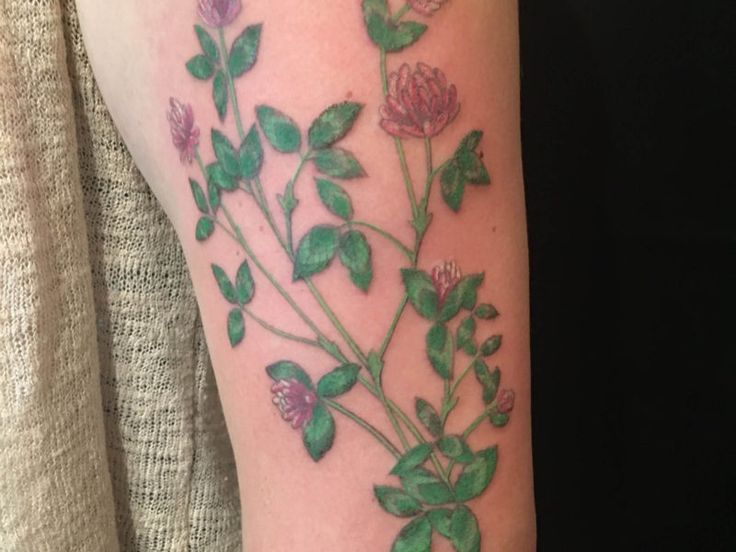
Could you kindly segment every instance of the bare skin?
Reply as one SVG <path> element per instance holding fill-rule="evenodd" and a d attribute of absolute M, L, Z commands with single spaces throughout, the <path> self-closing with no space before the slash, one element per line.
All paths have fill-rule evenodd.
<path fill-rule="evenodd" d="M 532 551 L 535 543 L 531 465 L 526 234 L 519 142 L 516 3 L 482 0 L 393 4 L 382 14 L 382 1 L 305 3 L 294 0 L 252 0 L 228 13 L 228 2 L 207 2 L 198 13 L 196 1 L 130 2 L 111 5 L 79 0 L 79 8 L 91 60 L 106 102 L 137 163 L 176 228 L 188 260 L 236 458 L 243 508 L 244 550 L 288 551 Z M 375 13 L 394 22 L 415 22 L 428 28 L 394 52 L 369 18 Z M 421 120 L 401 118 L 402 110 L 422 107 L 399 91 L 409 80 L 437 94 L 436 110 Z M 448 496 L 427 495 L 404 480 L 425 469 Z M 426 400 L 442 419 L 439 430 L 417 411 L 417 396 Z M 389 473 L 412 450 L 422 458 L 400 478 Z M 324 159 L 335 148 L 348 152 L 357 166 Z M 277 196 L 289 198 L 290 188 L 298 204 L 285 213 Z M 470 317 L 476 330 L 470 338 L 458 327 Z M 447 307 L 464 285 L 463 306 Z M 212 38 L 212 44 L 197 38 L 195 23 Z M 252 33 L 235 49 L 236 38 L 249 25 Z M 189 178 L 195 181 L 203 196 L 193 198 Z M 195 55 L 208 56 L 212 59 L 185 66 Z M 230 167 L 228 143 L 238 155 Z M 462 474 L 483 473 L 478 481 Z M 213 278 L 213 264 L 223 271 Z"/>

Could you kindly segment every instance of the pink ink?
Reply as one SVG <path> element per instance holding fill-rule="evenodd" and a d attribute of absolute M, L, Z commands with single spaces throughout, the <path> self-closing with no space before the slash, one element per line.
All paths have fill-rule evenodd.
<path fill-rule="evenodd" d="M 448 84 L 444 73 L 440 70 L 419 62 L 413 72 L 408 64 L 402 65 L 399 71 L 390 74 L 386 102 L 380 109 L 382 128 L 391 135 L 401 138 L 426 138 L 436 136 L 457 116 L 459 109 L 456 86 Z"/>
<path fill-rule="evenodd" d="M 180 154 L 181 163 L 191 163 L 194 157 L 195 151 L 199 143 L 200 130 L 194 123 L 194 117 L 191 105 L 183 103 L 174 98 L 170 98 L 170 109 L 167 113 L 167 118 L 170 124 L 172 142 Z"/>

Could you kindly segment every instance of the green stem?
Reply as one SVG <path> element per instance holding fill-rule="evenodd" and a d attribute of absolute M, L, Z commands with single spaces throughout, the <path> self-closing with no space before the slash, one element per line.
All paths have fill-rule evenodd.
<path fill-rule="evenodd" d="M 284 197 L 294 196 L 294 186 L 311 154 L 310 149 L 300 156 L 300 160 L 291 178 L 287 184 Z M 292 217 L 293 211 L 285 214 L 286 240 L 287 245 L 286 250 L 288 256 L 293 260 L 294 256 Z"/>
<path fill-rule="evenodd" d="M 304 312 L 268 269 L 262 264 L 244 237 L 241 230 L 232 217 L 225 205 L 221 203 L 220 208 L 223 212 L 232 230 L 232 235 L 236 241 L 243 249 L 259 270 L 269 281 L 277 291 L 287 302 L 296 313 L 319 338 L 326 339 L 326 338 L 316 325 Z"/>
<path fill-rule="evenodd" d="M 234 117 L 238 133 L 242 142 L 245 137 L 245 133 L 242 124 L 236 91 L 229 66 L 229 55 L 226 43 L 223 29 L 219 27 L 218 31 L 221 53 L 229 94 L 231 100 Z"/>
<path fill-rule="evenodd" d="M 201 158 L 198 147 L 197 146 L 194 150 L 194 157 L 199 167 L 206 184 L 207 184 L 208 177 L 207 174 L 205 166 Z"/>
<path fill-rule="evenodd" d="M 490 404 L 465 430 L 462 435 L 465 442 L 475 429 L 487 418 L 490 413 Z M 451 474 L 452 470 L 456 464 L 455 460 L 451 460 L 448 466 L 447 472 L 449 477 Z"/>
<path fill-rule="evenodd" d="M 460 384 L 469 372 L 478 358 L 478 355 L 476 354 L 468 365 L 463 371 L 458 378 L 456 378 L 450 390 L 450 395 L 453 396 L 457 389 Z"/>
<path fill-rule="evenodd" d="M 397 459 L 401 457 L 401 453 L 399 449 L 380 431 L 363 418 L 342 405 L 331 399 L 322 399 L 327 405 L 334 409 L 353 421 L 357 424 L 365 429 Z"/>
<path fill-rule="evenodd" d="M 387 231 L 384 230 L 377 226 L 370 223 L 359 221 L 351 221 L 343 226 L 355 226 L 364 227 L 372 230 L 385 238 L 396 246 L 407 258 L 411 263 L 413 260 L 413 251 L 402 243 L 400 240 Z"/>
<path fill-rule="evenodd" d="M 425 444 L 427 441 L 410 418 L 394 403 L 389 400 L 388 405 L 395 414 L 406 426 L 410 432 L 420 444 Z M 449 486 L 451 486 L 448 473 L 443 468 L 436 454 L 433 451 L 430 456 L 430 459 L 438 474 L 445 483 Z"/>
<path fill-rule="evenodd" d="M 405 292 L 399 307 L 395 312 L 392 322 L 383 341 L 379 351 L 379 356 L 382 360 L 392 339 L 399 321 L 408 302 L 409 297 Z"/>
<path fill-rule="evenodd" d="M 343 338 L 358 359 L 364 366 L 368 367 L 368 361 L 366 356 L 352 337 L 340 321 L 337 316 L 327 303 L 323 296 L 316 287 L 310 278 L 305 278 L 304 280 L 309 290 L 333 325 Z"/>
<path fill-rule="evenodd" d="M 466 440 L 479 425 L 487 418 L 490 413 L 490 407 L 487 407 L 482 414 L 477 417 L 466 429 L 463 433 L 463 439 Z"/>
<path fill-rule="evenodd" d="M 310 346 L 321 347 L 320 343 L 315 340 L 295 335 L 280 329 L 274 326 L 258 316 L 245 306 L 241 306 L 241 308 L 246 315 L 250 317 L 261 326 L 268 331 L 276 335 L 289 340 L 302 343 Z"/>
<path fill-rule="evenodd" d="M 426 213 L 428 205 L 431 188 L 432 183 L 434 179 L 432 146 L 430 137 L 425 137 L 424 141 L 427 173 L 424 190 L 421 202 L 421 208 L 425 214 Z"/>
<path fill-rule="evenodd" d="M 412 9 L 411 4 L 407 2 L 404 6 L 403 6 L 393 15 L 391 19 L 395 23 L 399 22 L 402 17 L 408 12 Z"/>
<path fill-rule="evenodd" d="M 270 208 L 268 200 L 264 192 L 261 181 L 259 176 L 256 176 L 254 180 L 255 188 L 257 196 L 257 201 L 262 212 L 274 235 L 284 249 L 288 252 L 288 244 L 284 239 L 275 221 Z"/>
<path fill-rule="evenodd" d="M 413 217 L 417 217 L 418 207 L 415 193 L 403 146 L 402 140 L 398 137 L 394 137 L 394 141 L 402 172 L 404 183 L 410 203 Z M 387 59 L 387 53 L 385 49 L 381 47 L 380 52 L 380 68 L 383 92 L 384 96 L 388 96 L 388 82 Z"/>

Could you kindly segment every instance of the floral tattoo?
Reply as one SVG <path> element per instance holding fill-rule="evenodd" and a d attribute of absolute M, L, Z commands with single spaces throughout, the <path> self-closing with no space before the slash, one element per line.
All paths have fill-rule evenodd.
<path fill-rule="evenodd" d="M 184 165 L 196 164 L 204 187 L 192 177 L 189 185 L 200 215 L 195 228 L 196 239 L 203 243 L 217 230 L 231 237 L 247 257 L 231 276 L 217 264 L 212 265 L 213 276 L 226 303 L 231 304 L 225 322 L 230 343 L 235 348 L 244 340 L 247 318 L 283 340 L 323 350 L 327 367 L 337 366 L 315 381 L 308 370 L 288 358 L 267 365 L 272 401 L 286 423 L 300 434 L 309 457 L 318 462 L 335 445 L 335 412 L 368 433 L 388 452 L 387 472 L 396 478 L 396 486 L 375 485 L 373 491 L 377 503 L 387 513 L 407 520 L 393 542 L 392 552 L 430 552 L 433 538 L 447 538 L 457 552 L 480 551 L 481 539 L 478 522 L 468 503 L 486 491 L 493 477 L 499 455 L 495 445 L 474 451 L 467 442 L 470 434 L 484 422 L 501 429 L 507 424 L 514 405 L 514 391 L 500 387 L 501 371 L 487 363 L 502 345 L 501 335 L 477 338 L 482 326 L 493 324 L 499 313 L 490 303 L 478 301 L 485 274 L 464 274 L 452 259 L 425 270 L 421 268 L 420 248 L 432 222 L 428 199 L 436 181 L 445 204 L 454 212 L 459 212 L 467 186 L 488 186 L 491 180 L 479 148 L 483 132 L 471 129 L 449 159 L 434 167 L 431 142 L 456 120 L 460 107 L 457 90 L 442 70 L 421 62 L 388 72 L 390 55 L 416 45 L 428 29 L 427 23 L 410 20 L 411 13 L 427 19 L 449 3 L 445 0 L 411 0 L 393 13 L 385 0 L 362 0 L 365 29 L 374 47 L 385 102 L 378 109 L 387 140 L 393 140 L 409 204 L 414 244 L 405 244 L 388 230 L 354 217 L 348 182 L 367 176 L 357 156 L 338 144 L 355 126 L 364 106 L 351 101 L 327 106 L 305 133 L 287 113 L 268 105 L 256 106 L 252 125 L 245 131 L 235 85 L 258 61 L 262 24 L 249 25 L 228 45 L 225 32 L 243 12 L 241 0 L 198 0 L 198 15 L 203 25 L 193 26 L 202 51 L 187 62 L 186 69 L 196 79 L 210 83 L 215 111 L 223 123 L 230 114 L 238 131 L 237 141 L 214 127 L 210 133 L 215 159 L 206 165 L 199 153 L 200 136 L 192 106 L 172 98 L 167 113 L 173 143 Z M 365 352 L 317 288 L 318 275 L 339 262 L 359 293 L 370 294 L 373 275 L 372 250 L 374 243 L 397 248 L 405 258 L 404 266 L 396 267 L 396 281 L 404 286 L 404 294 L 381 343 Z M 415 397 L 415 412 L 407 413 L 390 398 L 383 384 L 383 372 L 392 368 L 383 361 L 408 304 L 427 322 L 426 343 L 418 357 L 445 385 L 437 407 L 423 397 Z M 281 282 L 250 246 L 249 240 L 227 208 L 229 196 L 245 193 L 268 226 L 293 268 L 293 282 Z M 296 193 L 302 170 L 311 163 L 320 175 L 314 182 L 329 222 L 317 223 L 295 242 L 292 221 L 299 204 Z M 304 324 L 304 335 L 296 335 L 271 324 L 252 307 L 257 284 L 250 267 L 255 267 L 259 284 L 273 287 Z M 446 422 L 458 403 L 457 387 L 471 373 L 475 376 L 484 407 L 461 434 L 445 433 Z M 275 210 L 260 175 L 267 154 L 294 157 L 294 174 L 276 197 L 280 211 Z M 351 388 L 360 384 L 373 396 L 396 435 L 387 435 L 346 405 Z M 341 339 L 333 342 L 289 291 L 294 286 L 306 286 Z M 422 195 L 417 195 L 404 150 L 404 140 L 424 141 L 426 168 Z"/>

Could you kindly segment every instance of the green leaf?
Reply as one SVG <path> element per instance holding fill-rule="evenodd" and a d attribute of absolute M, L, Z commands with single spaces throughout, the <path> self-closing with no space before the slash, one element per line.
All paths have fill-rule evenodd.
<path fill-rule="evenodd" d="M 223 296 L 226 300 L 232 304 L 237 304 L 238 300 L 235 288 L 225 272 L 222 268 L 215 264 L 212 264 L 211 266 L 214 277 Z"/>
<path fill-rule="evenodd" d="M 238 302 L 242 305 L 248 304 L 252 300 L 255 289 L 255 284 L 247 261 L 243 261 L 236 274 L 235 285 L 235 289 Z"/>
<path fill-rule="evenodd" d="M 211 133 L 211 138 L 214 151 L 219 164 L 226 173 L 232 177 L 237 177 L 239 173 L 239 159 L 234 147 L 228 138 L 218 130 L 212 128 Z"/>
<path fill-rule="evenodd" d="M 457 164 L 466 182 L 477 185 L 490 185 L 490 176 L 479 155 L 473 151 L 461 150 L 456 157 Z"/>
<path fill-rule="evenodd" d="M 238 152 L 239 162 L 239 176 L 245 180 L 250 180 L 259 175 L 262 166 L 264 154 L 259 134 L 255 123 L 251 128 L 241 144 Z"/>
<path fill-rule="evenodd" d="M 210 237 L 214 231 L 215 227 L 213 222 L 210 218 L 206 217 L 201 217 L 198 221 L 195 230 L 195 237 L 197 241 L 203 241 Z"/>
<path fill-rule="evenodd" d="M 462 320 L 457 330 L 456 337 L 456 346 L 458 350 L 463 349 L 467 354 L 474 355 L 476 351 L 476 347 L 474 341 L 474 336 L 476 328 L 476 323 L 473 316 L 468 316 Z"/>
<path fill-rule="evenodd" d="M 441 535 L 447 538 L 450 538 L 450 530 L 452 511 L 446 508 L 437 508 L 427 512 L 427 516 L 434 530 Z"/>
<path fill-rule="evenodd" d="M 327 398 L 336 397 L 348 392 L 357 383 L 360 366 L 349 363 L 341 366 L 328 373 L 320 379 L 317 385 L 317 393 L 320 397 Z"/>
<path fill-rule="evenodd" d="M 480 143 L 483 136 L 483 132 L 479 130 L 473 130 L 467 134 L 461 141 L 458 151 L 465 150 L 475 151 Z"/>
<path fill-rule="evenodd" d="M 424 234 L 431 223 L 433 219 L 433 213 L 425 213 L 421 210 L 414 218 L 411 222 L 412 227 L 421 235 Z"/>
<path fill-rule="evenodd" d="M 228 95 L 228 91 L 226 82 L 226 78 L 223 71 L 219 70 L 215 76 L 213 83 L 213 101 L 217 111 L 220 120 L 224 121 L 227 113 Z"/>
<path fill-rule="evenodd" d="M 350 130 L 354 124 L 357 117 L 362 109 L 362 104 L 351 102 L 343 102 L 331 106 L 324 111 L 313 123 L 308 132 L 308 139 L 310 147 L 314 149 L 321 149 L 331 146 L 336 142 L 343 138 Z"/>
<path fill-rule="evenodd" d="M 462 300 L 461 307 L 469 311 L 473 310 L 477 302 L 477 291 L 484 279 L 484 273 L 479 273 L 466 276 L 458 283 L 458 287 Z"/>
<path fill-rule="evenodd" d="M 209 213 L 209 209 L 206 197 L 201 187 L 198 182 L 190 178 L 189 180 L 190 186 L 195 203 L 197 207 L 202 213 L 207 214 Z"/>
<path fill-rule="evenodd" d="M 427 26 L 416 22 L 408 21 L 399 23 L 393 22 L 389 13 L 386 0 L 363 0 L 363 14 L 368 33 L 374 43 L 388 52 L 397 52 L 415 43 L 426 31 Z"/>
<path fill-rule="evenodd" d="M 443 198 L 448 206 L 455 212 L 459 211 L 462 201 L 466 184 L 485 185 L 490 184 L 490 177 L 480 155 L 475 151 L 479 144 L 482 137 L 482 132 L 476 130 L 468 134 L 461 142 L 452 159 L 446 166 L 442 172 L 440 180 L 440 184 Z"/>
<path fill-rule="evenodd" d="M 245 334 L 245 328 L 243 314 L 239 308 L 233 308 L 229 313 L 227 323 L 227 328 L 229 340 L 232 347 L 234 347 L 240 343 L 243 339 Z"/>
<path fill-rule="evenodd" d="M 493 412 L 489 416 L 489 420 L 494 427 L 500 428 L 506 426 L 510 418 L 507 413 Z"/>
<path fill-rule="evenodd" d="M 315 178 L 319 196 L 322 202 L 329 211 L 346 221 L 351 219 L 353 215 L 353 210 L 350 198 L 343 188 L 325 179 Z"/>
<path fill-rule="evenodd" d="M 441 436 L 443 429 L 441 419 L 436 410 L 432 405 L 423 399 L 419 398 L 416 398 L 415 405 L 415 409 L 417 417 L 433 437 L 437 438 Z"/>
<path fill-rule="evenodd" d="M 473 363 L 473 368 L 476 378 L 483 388 L 483 401 L 485 404 L 489 404 L 495 399 L 500 383 L 501 372 L 497 367 L 492 373 L 482 359 L 476 359 Z"/>
<path fill-rule="evenodd" d="M 480 351 L 482 355 L 486 357 L 490 356 L 496 352 L 500 348 L 502 341 L 502 336 L 498 335 L 495 335 L 490 337 L 483 342 L 480 347 Z"/>
<path fill-rule="evenodd" d="M 456 552 L 480 552 L 481 537 L 477 519 L 470 509 L 463 505 L 458 505 L 450 518 L 449 534 L 449 538 Z"/>
<path fill-rule="evenodd" d="M 226 171 L 220 163 L 213 163 L 208 165 L 206 169 L 207 170 L 208 182 L 213 182 L 220 190 L 233 190 L 237 188 L 237 180 L 230 174 Z"/>
<path fill-rule="evenodd" d="M 473 453 L 463 438 L 458 435 L 449 435 L 440 439 L 437 444 L 439 450 L 448 458 L 464 464 L 471 462 L 474 458 Z"/>
<path fill-rule="evenodd" d="M 432 366 L 439 375 L 445 379 L 450 379 L 452 376 L 454 349 L 452 336 L 444 324 L 438 323 L 431 327 L 426 336 L 426 352 Z"/>
<path fill-rule="evenodd" d="M 427 319 L 433 320 L 437 316 L 438 302 L 439 302 L 436 290 L 429 275 L 422 271 L 414 269 L 401 269 L 402 278 L 409 300 L 416 310 L 418 314 Z"/>
<path fill-rule="evenodd" d="M 287 186 L 286 190 L 284 195 L 277 195 L 277 198 L 282 210 L 287 217 L 291 217 L 291 214 L 298 205 L 298 201 L 294 195 L 293 186 Z"/>
<path fill-rule="evenodd" d="M 456 161 L 452 160 L 443 170 L 440 179 L 440 185 L 442 196 L 445 202 L 453 211 L 458 212 L 461 205 L 464 193 L 465 183 L 460 169 Z"/>
<path fill-rule="evenodd" d="M 373 276 L 371 258 L 371 249 L 365 236 L 362 232 L 355 230 L 350 230 L 343 235 L 340 244 L 339 257 L 342 264 L 348 269 L 352 282 L 361 290 L 366 291 L 369 287 Z"/>
<path fill-rule="evenodd" d="M 471 184 L 482 185 L 490 184 L 490 177 L 480 155 L 475 151 L 479 145 L 484 133 L 478 130 L 474 130 L 464 137 L 456 151 L 455 158 L 457 162 L 465 180 Z"/>
<path fill-rule="evenodd" d="M 429 457 L 432 451 L 432 444 L 424 443 L 414 447 L 405 453 L 398 461 L 389 474 L 400 476 L 423 464 Z"/>
<path fill-rule="evenodd" d="M 198 25 L 193 25 L 199 42 L 203 52 L 212 62 L 217 63 L 219 60 L 219 52 L 216 44 L 207 31 L 202 27 Z"/>
<path fill-rule="evenodd" d="M 319 171 L 331 177 L 343 179 L 352 179 L 366 176 L 365 171 L 355 157 L 348 151 L 341 148 L 322 149 L 314 153 L 313 158 L 315 164 Z"/>
<path fill-rule="evenodd" d="M 208 179 L 207 187 L 208 197 L 209 203 L 213 213 L 217 212 L 221 202 L 220 199 L 220 189 L 217 184 L 212 181 Z"/>
<path fill-rule="evenodd" d="M 456 497 L 459 502 L 465 502 L 480 495 L 486 489 L 490 482 L 496 469 L 497 459 L 497 448 L 494 446 L 478 453 L 473 461 L 466 466 L 459 476 L 455 485 L 455 491 Z"/>
<path fill-rule="evenodd" d="M 204 55 L 196 55 L 186 63 L 186 67 L 189 73 L 194 77 L 200 80 L 207 80 L 212 77 L 215 67 L 211 59 Z"/>
<path fill-rule="evenodd" d="M 339 239 L 339 231 L 337 227 L 329 225 L 318 225 L 309 230 L 297 246 L 293 278 L 295 280 L 308 277 L 320 272 L 327 268 L 334 257 L 338 247 Z"/>
<path fill-rule="evenodd" d="M 454 500 L 453 494 L 447 485 L 427 469 L 419 467 L 406 473 L 400 477 L 403 487 L 410 495 L 424 503 L 432 505 L 440 505 L 455 501 Z"/>
<path fill-rule="evenodd" d="M 235 78 L 240 76 L 252 68 L 257 59 L 262 27 L 261 23 L 256 25 L 248 26 L 235 40 L 230 51 L 229 62 L 229 68 L 231 76 Z"/>
<path fill-rule="evenodd" d="M 478 318 L 487 320 L 495 318 L 499 314 L 497 310 L 493 305 L 489 304 L 479 304 L 475 309 L 474 313 Z"/>
<path fill-rule="evenodd" d="M 431 525 L 426 516 L 420 516 L 408 524 L 400 531 L 391 548 L 391 552 L 431 552 L 431 542 L 432 530 Z"/>
<path fill-rule="evenodd" d="M 380 382 L 381 377 L 384 366 L 383 362 L 379 355 L 374 351 L 370 351 L 367 358 L 368 362 L 368 367 L 371 374 L 375 382 Z"/>
<path fill-rule="evenodd" d="M 269 143 L 278 151 L 284 153 L 292 153 L 298 151 L 301 146 L 301 134 L 299 129 L 295 122 L 289 117 L 283 113 L 269 106 L 261 105 L 256 107 L 256 115 L 262 130 Z"/>
<path fill-rule="evenodd" d="M 305 385 L 309 389 L 314 389 L 314 386 L 308 374 L 296 363 L 289 361 L 282 360 L 267 366 L 266 370 L 269 376 L 275 381 L 287 380 L 294 379 Z"/>
<path fill-rule="evenodd" d="M 387 512 L 398 517 L 411 517 L 421 512 L 422 508 L 419 502 L 400 489 L 387 486 L 374 486 L 374 494 L 382 508 Z"/>
<path fill-rule="evenodd" d="M 333 445 L 335 433 L 335 424 L 332 415 L 322 403 L 318 402 L 314 407 L 311 418 L 304 428 L 303 439 L 304 444 L 310 456 L 315 462 L 320 460 Z"/>

